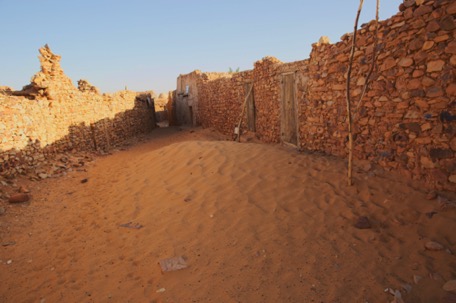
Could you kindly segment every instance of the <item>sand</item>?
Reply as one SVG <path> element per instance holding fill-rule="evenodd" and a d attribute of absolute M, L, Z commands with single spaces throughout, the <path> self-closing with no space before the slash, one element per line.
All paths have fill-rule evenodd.
<path fill-rule="evenodd" d="M 105 157 L 99 157 L 87 167 L 87 171 L 73 172 L 64 177 L 31 183 L 22 182 L 32 190 L 33 199 L 28 204 L 6 205 L 8 211 L 0 217 L 0 243 L 16 242 L 0 248 L 0 302 L 330 302 L 391 302 L 396 298 L 384 289 L 399 290 L 404 302 L 454 302 L 454 294 L 441 289 L 445 282 L 456 278 L 456 259 L 452 253 L 456 251 L 456 211 L 449 202 L 443 206 L 441 197 L 434 200 L 426 200 L 427 191 L 415 189 L 409 184 L 378 169 L 355 170 L 355 186 L 347 187 L 344 160 L 316 154 L 302 153 L 284 146 L 231 142 L 209 130 L 171 128 L 155 130 L 144 142 Z M 183 257 L 188 267 L 177 271 L 162 273 L 158 261 L 172 257 Z M 360 216 L 367 216 L 372 228 L 359 229 L 354 226 Z M 445 248 L 438 251 L 426 250 L 425 243 L 435 240 Z"/>

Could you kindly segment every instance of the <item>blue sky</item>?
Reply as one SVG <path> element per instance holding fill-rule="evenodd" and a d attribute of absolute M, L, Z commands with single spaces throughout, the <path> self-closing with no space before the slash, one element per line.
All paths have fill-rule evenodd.
<path fill-rule="evenodd" d="M 74 83 L 80 79 L 86 79 L 103 92 L 113 92 L 127 87 L 135 91 L 150 90 L 164 92 L 174 89 L 177 76 L 198 69 L 205 71 L 227 71 L 230 67 L 244 70 L 253 68 L 253 63 L 265 56 L 273 56 L 285 62 L 289 62 L 308 58 L 312 44 L 325 34 L 333 42 L 337 42 L 343 34 L 352 31 L 359 0 L 284 0 L 280 1 L 258 0 L 193 0 L 134 0 L 124 1 L 80 0 L 76 1 L 54 0 L 0 0 L 0 33 L 2 40 L 0 51 L 0 86 L 5 85 L 18 89 L 29 83 L 32 75 L 39 71 L 38 48 L 47 43 L 55 53 L 62 56 L 61 66 Z M 380 18 L 385 19 L 397 13 L 400 0 L 382 0 L 380 10 Z M 365 0 L 360 24 L 375 18 L 375 0 Z"/>

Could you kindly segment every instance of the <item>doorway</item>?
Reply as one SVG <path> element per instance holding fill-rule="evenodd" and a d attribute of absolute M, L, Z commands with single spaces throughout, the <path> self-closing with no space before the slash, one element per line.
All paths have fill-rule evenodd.
<path fill-rule="evenodd" d="M 295 73 L 293 72 L 291 73 L 285 73 L 281 75 L 281 136 L 282 142 L 287 143 L 298 146 L 298 136 L 296 102 L 296 96 Z"/>
<path fill-rule="evenodd" d="M 256 130 L 255 122 L 256 116 L 256 112 L 254 100 L 253 83 L 245 83 L 244 86 L 244 93 L 247 99 L 246 103 L 247 117 L 247 127 L 249 131 L 255 132 Z"/>

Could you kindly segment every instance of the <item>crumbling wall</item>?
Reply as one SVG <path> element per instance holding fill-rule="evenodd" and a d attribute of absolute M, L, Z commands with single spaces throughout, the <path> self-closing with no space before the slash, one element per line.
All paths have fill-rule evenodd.
<path fill-rule="evenodd" d="M 372 58 L 374 43 L 375 21 L 364 25 L 359 29 L 352 76 L 351 89 L 352 106 L 355 110 L 355 157 L 378 164 L 389 170 L 395 170 L 410 178 L 423 181 L 431 188 L 456 190 L 456 40 L 456 2 L 448 0 L 428 1 L 416 1 L 406 0 L 400 7 L 400 12 L 385 21 L 380 22 L 378 56 L 368 90 L 361 103 L 358 103 Z M 343 36 L 340 42 L 330 44 L 323 40 L 313 46 L 309 60 L 285 63 L 269 56 L 255 63 L 253 71 L 249 71 L 254 85 L 257 136 L 265 142 L 281 142 L 281 76 L 286 73 L 295 73 L 295 93 L 297 105 L 299 146 L 304 149 L 319 151 L 343 157 L 347 155 L 346 94 L 346 76 L 352 37 L 352 33 Z M 231 134 L 235 125 L 233 117 L 240 117 L 243 98 L 235 77 L 199 82 L 198 91 L 200 120 L 203 126 L 215 128 L 227 134 Z"/>
<path fill-rule="evenodd" d="M 11 92 L 0 94 L 0 174 L 6 176 L 13 176 L 19 173 L 25 173 L 40 165 L 42 161 L 56 154 L 69 151 L 106 151 L 120 145 L 133 136 L 150 131 L 155 126 L 153 107 L 148 104 L 143 96 L 131 91 L 122 91 L 112 94 L 99 94 L 97 89 L 84 80 L 79 81 L 79 89 L 75 87 L 71 81 L 64 73 L 60 65 L 60 56 L 53 54 L 47 45 L 40 49 L 41 70 L 33 77 L 30 85 L 25 86 L 22 91 Z"/>

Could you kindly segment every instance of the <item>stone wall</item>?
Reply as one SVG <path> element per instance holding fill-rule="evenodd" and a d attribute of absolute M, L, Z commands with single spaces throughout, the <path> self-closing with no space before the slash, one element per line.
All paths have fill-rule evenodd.
<path fill-rule="evenodd" d="M 252 80 L 252 71 L 246 71 L 228 74 L 222 73 L 214 81 L 215 74 L 212 74 L 212 77 L 203 76 L 198 83 L 198 90 L 201 96 L 198 100 L 199 110 L 197 114 L 199 122 L 204 126 L 212 126 L 223 133 L 230 134 L 234 134 L 234 127 L 239 123 L 240 115 L 239 109 L 242 108 L 245 96 L 245 84 Z M 243 126 L 245 130 L 245 118 Z"/>
<path fill-rule="evenodd" d="M 355 157 L 378 164 L 389 170 L 398 171 L 407 177 L 423 181 L 430 187 L 438 189 L 456 190 L 456 30 L 456 3 L 450 0 L 416 1 L 407 0 L 399 6 L 400 12 L 385 21 L 380 22 L 378 53 L 376 64 L 366 95 L 357 106 L 372 58 L 374 47 L 375 21 L 362 25 L 359 31 L 352 75 L 351 92 L 355 121 Z M 307 150 L 322 151 L 329 154 L 345 157 L 347 153 L 346 95 L 346 76 L 353 34 L 343 35 L 340 42 L 333 44 L 325 42 L 314 44 L 309 59 L 290 63 L 283 63 L 274 58 L 268 57 L 256 62 L 253 70 L 212 80 L 205 80 L 202 72 L 197 80 L 199 121 L 203 126 L 215 128 L 230 135 L 241 112 L 244 95 L 242 82 L 253 81 L 256 112 L 256 135 L 265 142 L 280 142 L 283 130 L 281 124 L 282 78 L 284 74 L 294 73 L 297 114 L 298 146 Z"/>
<path fill-rule="evenodd" d="M 153 105 L 149 96 L 129 91 L 122 91 L 112 94 L 99 94 L 97 89 L 84 80 L 79 81 L 79 89 L 75 87 L 60 67 L 60 57 L 52 53 L 48 46 L 44 46 L 40 51 L 41 71 L 34 76 L 30 85 L 25 86 L 23 90 L 14 92 L 10 91 L 0 94 L 0 174 L 7 177 L 11 177 L 21 173 L 26 173 L 41 165 L 44 160 L 51 158 L 60 153 L 71 151 L 107 151 L 122 144 L 131 137 L 150 131 L 155 126 Z"/>
<path fill-rule="evenodd" d="M 456 103 L 455 64 L 456 49 L 454 16 L 456 7 L 454 1 L 426 1 L 421 5 L 416 5 L 414 1 L 407 1 L 399 8 L 403 11 L 380 23 L 377 68 L 372 76 L 372 83 L 355 116 L 356 136 L 354 154 L 359 159 L 365 159 L 379 164 L 388 169 L 394 169 L 409 177 L 422 180 L 434 187 L 456 190 L 456 159 L 454 153 L 456 149 L 454 116 Z M 345 141 L 346 135 L 345 108 L 346 73 L 352 36 L 350 33 L 342 37 L 342 41 L 332 45 L 315 45 L 310 55 L 307 101 L 306 105 L 301 107 L 301 114 L 307 118 L 300 120 L 300 130 L 302 147 L 342 156 L 346 154 Z M 363 87 L 372 57 L 374 40 L 374 21 L 362 27 L 359 33 L 353 73 L 351 97 L 355 109 Z"/>
<path fill-rule="evenodd" d="M 198 70 L 196 70 L 188 74 L 180 75 L 177 79 L 176 95 L 174 101 L 176 109 L 175 111 L 177 123 L 184 125 L 199 125 L 201 124 L 199 112 L 199 105 L 200 99 L 198 93 L 201 83 L 227 77 L 231 77 L 231 73 L 203 73 Z M 202 98 L 206 97 L 204 94 Z"/>

